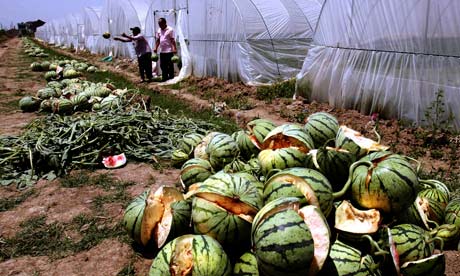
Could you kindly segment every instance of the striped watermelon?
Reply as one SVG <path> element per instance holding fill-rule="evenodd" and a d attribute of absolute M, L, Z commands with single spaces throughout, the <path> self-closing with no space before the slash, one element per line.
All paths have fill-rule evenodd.
<path fill-rule="evenodd" d="M 140 195 L 135 198 L 127 207 L 124 213 L 123 221 L 123 225 L 127 232 L 130 237 L 135 241 L 140 244 L 141 242 L 141 227 L 143 215 L 146 204 L 145 202 L 149 191 L 145 191 Z"/>
<path fill-rule="evenodd" d="M 434 244 L 432 239 L 427 231 L 420 227 L 412 224 L 401 224 L 395 226 L 391 228 L 391 232 L 393 239 L 395 242 L 397 252 L 398 252 L 400 263 L 403 264 L 406 262 L 419 260 L 428 257 L 432 255 L 434 250 Z"/>
<path fill-rule="evenodd" d="M 447 204 L 447 200 L 444 194 L 439 190 L 430 188 L 430 189 L 423 190 L 418 193 L 418 197 L 425 199 L 428 203 L 427 207 L 428 211 L 426 213 L 430 221 L 433 221 L 441 225 L 444 220 L 445 213 L 445 209 Z"/>
<path fill-rule="evenodd" d="M 275 200 L 264 206 L 259 212 L 254 219 L 251 232 L 252 247 L 257 259 L 259 268 L 263 275 L 271 276 L 286 275 L 306 275 L 309 271 L 311 264 L 314 259 L 314 242 L 310 230 L 302 217 L 298 212 L 300 203 L 297 198 L 289 197 Z"/>
<path fill-rule="evenodd" d="M 332 115 L 328 113 L 324 112 L 318 112 L 312 114 L 308 116 L 307 121 L 304 127 L 306 131 L 311 137 L 314 144 L 317 148 L 323 146 L 328 140 L 335 139 L 339 128 L 339 124 L 336 118 Z"/>
<path fill-rule="evenodd" d="M 193 196 L 192 209 L 192 220 L 195 233 L 205 234 L 211 236 L 220 242 L 228 252 L 239 252 L 249 246 L 250 237 L 249 235 L 252 221 L 257 212 L 262 205 L 262 199 L 258 187 L 252 183 L 249 178 L 243 177 L 238 175 L 219 172 L 206 180 L 191 187 L 187 197 Z"/>
<path fill-rule="evenodd" d="M 398 214 L 413 203 L 419 190 L 419 185 L 416 172 L 404 156 L 387 152 L 376 152 L 368 155 L 353 164 L 350 170 L 351 173 L 350 178 L 343 190 L 335 194 L 336 198 L 342 196 L 347 190 L 351 183 L 351 192 L 353 201 L 363 208 L 372 209 L 378 209 L 388 214 Z"/>
<path fill-rule="evenodd" d="M 171 161 L 173 166 L 178 167 L 182 166 L 189 158 L 189 155 L 185 152 L 180 149 L 174 149 L 171 156 Z"/>
<path fill-rule="evenodd" d="M 235 264 L 234 266 L 233 273 L 234 276 L 259 276 L 259 272 L 258 267 L 256 256 L 251 252 L 247 252 L 242 255 Z"/>
<path fill-rule="evenodd" d="M 386 255 L 382 263 L 380 263 L 380 268 L 382 269 L 383 275 L 400 275 L 400 264 L 399 257 L 393 237 L 391 233 L 391 229 L 387 226 L 380 227 L 379 235 L 379 239 L 378 243 L 381 249 L 385 251 L 390 253 L 388 257 Z"/>
<path fill-rule="evenodd" d="M 456 198 L 452 200 L 451 200 L 446 207 L 445 212 L 444 224 L 445 223 L 450 224 L 454 224 L 460 227 L 460 198 Z"/>
<path fill-rule="evenodd" d="M 193 152 L 196 146 L 202 141 L 204 137 L 202 134 L 196 133 L 187 133 L 189 134 L 185 134 L 179 142 L 177 147 L 190 156 Z"/>
<path fill-rule="evenodd" d="M 262 149 L 271 149 L 292 148 L 290 147 L 296 148 L 301 151 L 306 153 L 310 150 L 314 148 L 314 144 L 312 139 L 309 135 L 301 126 L 293 124 L 285 124 L 275 128 L 268 133 L 265 138 L 262 145 Z"/>
<path fill-rule="evenodd" d="M 275 150 L 269 149 L 263 150 L 259 153 L 258 158 L 260 168 L 260 172 L 267 178 L 277 171 L 282 170 L 287 168 L 298 167 L 302 166 L 305 163 L 306 153 L 297 149 L 297 148 L 292 147 L 288 148 L 276 149 Z"/>
<path fill-rule="evenodd" d="M 446 184 L 443 183 L 443 182 L 433 179 L 429 179 L 427 180 L 419 180 L 422 185 L 426 188 L 433 188 L 438 190 L 442 192 L 445 196 L 446 199 L 447 197 L 447 201 L 450 201 L 450 191 Z"/>
<path fill-rule="evenodd" d="M 212 167 L 217 171 L 223 168 L 227 164 L 231 162 L 236 158 L 239 153 L 238 145 L 228 134 L 220 133 L 212 137 L 206 149 L 206 153 L 209 157 L 209 160 Z"/>
<path fill-rule="evenodd" d="M 276 127 L 276 125 L 272 122 L 266 119 L 257 119 L 253 120 L 247 124 L 247 128 L 249 131 L 249 137 L 254 144 L 257 148 L 261 149 L 262 145 L 263 142 L 268 133 Z"/>
<path fill-rule="evenodd" d="M 42 71 L 41 63 L 39 62 L 33 62 L 30 66 L 30 67 L 32 70 L 33 71 Z"/>
<path fill-rule="evenodd" d="M 43 71 L 47 71 L 51 69 L 49 68 L 51 63 L 48 61 L 44 61 L 41 63 L 41 67 Z"/>
<path fill-rule="evenodd" d="M 192 158 L 194 159 L 187 160 L 182 166 L 180 174 L 180 179 L 183 189 L 187 190 L 189 186 L 196 183 L 205 181 L 208 178 L 213 174 L 213 171 L 211 165 L 208 160 L 201 159 L 197 158 Z"/>
<path fill-rule="evenodd" d="M 187 227 L 189 223 L 190 211 L 188 204 L 184 199 L 183 195 L 177 189 L 170 187 L 162 186 L 154 191 L 150 191 L 145 201 L 146 203 L 142 220 L 140 238 L 143 246 L 152 245 L 156 248 L 160 248 L 175 235 L 187 233 Z M 174 205 L 172 205 L 177 202 L 182 202 Z M 172 228 L 174 233 L 171 232 Z"/>
<path fill-rule="evenodd" d="M 264 200 L 266 204 L 279 198 L 288 197 L 297 197 L 300 201 L 301 204 L 307 204 L 319 207 L 326 217 L 330 214 L 333 208 L 333 195 L 332 188 L 327 178 L 317 171 L 306 168 L 290 168 L 281 171 L 272 176 L 266 181 L 264 189 Z"/>
<path fill-rule="evenodd" d="M 357 249 L 337 239 L 332 246 L 329 256 L 320 274 L 326 276 L 332 275 L 337 276 L 346 276 L 350 275 L 357 276 L 378 276 L 382 275 L 381 272 L 370 255 L 366 255 Z"/>
<path fill-rule="evenodd" d="M 209 160 L 209 156 L 207 152 L 207 149 L 208 145 L 212 139 L 215 135 L 219 134 L 219 132 L 211 132 L 207 134 L 195 148 L 194 151 L 194 158 L 199 158 L 207 160 Z"/>
<path fill-rule="evenodd" d="M 184 235 L 173 240 L 164 246 L 153 261 L 149 273 L 150 276 L 175 276 L 179 275 L 208 276 L 228 276 L 232 275 L 232 268 L 229 260 L 225 252 L 219 243 L 211 237 L 204 235 Z"/>
<path fill-rule="evenodd" d="M 101 104 L 101 108 L 104 110 L 115 109 L 121 106 L 121 101 L 119 97 L 115 95 L 110 95 L 104 98 L 103 99 L 100 104 Z"/>
<path fill-rule="evenodd" d="M 240 155 L 243 159 L 248 160 L 253 157 L 258 155 L 259 151 L 260 151 L 252 141 L 248 134 L 243 130 L 239 130 L 241 131 L 233 132 L 232 137 L 237 144 L 240 151 Z"/>
<path fill-rule="evenodd" d="M 251 167 L 243 161 L 237 158 L 238 159 L 235 159 L 231 162 L 224 166 L 223 171 L 227 173 L 234 173 L 239 172 L 250 171 L 251 169 Z"/>
<path fill-rule="evenodd" d="M 57 77 L 57 73 L 54 71 L 49 71 L 45 73 L 44 76 L 45 80 L 50 81 L 53 79 L 55 79 Z"/>
<path fill-rule="evenodd" d="M 54 99 L 52 102 L 52 111 L 53 113 L 62 114 L 68 114 L 73 112 L 73 108 L 74 108 L 72 101 L 67 99 Z"/>
<path fill-rule="evenodd" d="M 436 254 L 426 258 L 415 261 L 408 262 L 404 263 L 401 267 L 401 274 L 405 276 L 444 276 L 445 274 L 446 263 L 445 262 L 445 257 L 443 253 L 439 253 L 441 254 Z"/>
<path fill-rule="evenodd" d="M 358 158 L 362 157 L 370 152 L 381 151 L 386 151 L 389 147 L 379 144 L 379 142 L 374 141 L 365 137 L 360 133 L 352 129 L 345 126 L 341 126 L 337 132 L 336 141 L 336 147 L 347 150 L 353 154 Z"/>
<path fill-rule="evenodd" d="M 349 168 L 352 163 L 356 161 L 355 155 L 352 154 L 346 150 L 336 148 L 328 147 L 321 147 L 317 149 L 310 150 L 306 158 L 305 167 L 317 170 L 327 177 L 331 184 L 334 192 L 340 191 L 344 185 L 347 181 L 349 176 Z"/>

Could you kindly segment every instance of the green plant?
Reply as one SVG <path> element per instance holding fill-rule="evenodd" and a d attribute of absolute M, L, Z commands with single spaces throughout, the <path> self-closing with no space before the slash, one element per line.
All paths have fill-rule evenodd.
<path fill-rule="evenodd" d="M 270 102 L 276 98 L 291 98 L 294 96 L 295 92 L 295 85 L 296 81 L 295 78 L 289 80 L 281 82 L 278 82 L 268 86 L 261 86 L 257 88 L 257 99 L 262 100 L 266 102 Z"/>
<path fill-rule="evenodd" d="M 23 202 L 32 195 L 35 194 L 35 190 L 31 189 L 22 193 L 20 196 L 12 198 L 6 198 L 0 199 L 0 212 L 3 212 L 12 209 Z"/>
<path fill-rule="evenodd" d="M 430 129 L 431 133 L 433 136 L 437 135 L 441 131 L 447 131 L 452 132 L 452 123 L 455 118 L 453 113 L 449 108 L 449 111 L 446 110 L 444 100 L 444 92 L 441 88 L 435 93 L 435 98 L 427 108 L 424 113 L 424 121 Z"/>

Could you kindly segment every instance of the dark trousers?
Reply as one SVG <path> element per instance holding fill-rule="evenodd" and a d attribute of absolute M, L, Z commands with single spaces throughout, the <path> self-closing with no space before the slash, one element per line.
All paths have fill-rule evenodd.
<path fill-rule="evenodd" d="M 160 53 L 160 66 L 162 73 L 162 81 L 166 81 L 170 79 L 174 78 L 174 65 L 171 60 L 174 54 L 172 53 Z"/>
<path fill-rule="evenodd" d="M 152 75 L 152 68 L 151 53 L 147 53 L 143 55 L 142 54 L 139 58 L 138 56 L 138 63 L 140 76 L 142 80 L 145 80 L 145 77 L 150 80 L 153 78 Z"/>

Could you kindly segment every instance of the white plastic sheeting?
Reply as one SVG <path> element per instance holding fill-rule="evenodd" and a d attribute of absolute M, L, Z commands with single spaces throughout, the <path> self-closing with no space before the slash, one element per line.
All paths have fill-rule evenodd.
<path fill-rule="evenodd" d="M 282 0 L 278 1 L 250 0 L 229 1 L 225 0 L 204 0 L 198 1 L 189 0 L 188 5 L 188 25 L 184 27 L 192 59 L 193 74 L 200 76 L 215 76 L 233 81 L 241 80 L 249 84 L 268 83 L 293 77 L 301 67 L 301 63 L 307 53 L 318 15 L 321 8 L 321 1 Z"/>
<path fill-rule="evenodd" d="M 439 120 L 446 119 L 450 112 L 455 116 L 453 127 L 460 130 L 460 16 L 460 1 L 443 0 L 326 0 L 319 20 L 314 38 L 315 47 L 309 51 L 301 71 L 297 77 L 297 93 L 313 100 L 327 102 L 336 107 L 356 109 L 367 114 L 377 112 L 384 116 L 424 124 L 426 108 L 435 101 L 437 92 L 442 89 L 444 97 L 444 117 Z"/>
<path fill-rule="evenodd" d="M 140 26 L 153 47 L 158 18 L 165 17 L 169 25 L 175 28 L 181 56 L 184 70 L 179 75 L 185 78 L 190 72 L 199 76 L 215 76 L 233 81 L 241 80 L 249 84 L 268 83 L 291 78 L 299 72 L 310 45 L 323 0 L 106 0 L 105 5 L 98 11 L 87 9 L 80 16 L 83 26 L 79 29 L 74 29 L 75 21 L 71 19 L 63 19 L 48 23 L 37 32 L 37 36 L 47 41 L 66 46 L 78 44 L 84 39 L 84 47 L 93 53 L 112 54 L 116 56 L 134 57 L 131 45 L 100 38 L 103 32 L 109 32 L 113 35 L 119 35 L 123 32 L 129 32 L 129 27 Z"/>

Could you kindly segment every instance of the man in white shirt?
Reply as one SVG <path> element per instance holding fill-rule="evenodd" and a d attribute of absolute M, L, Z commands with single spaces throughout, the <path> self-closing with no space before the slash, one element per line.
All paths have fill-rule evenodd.
<path fill-rule="evenodd" d="M 134 35 L 132 36 L 127 35 L 124 33 L 122 34 L 122 38 L 118 37 L 114 37 L 114 40 L 125 42 L 132 42 L 133 44 L 138 61 L 139 71 L 141 79 L 141 82 L 146 82 L 145 77 L 147 77 L 148 81 L 151 82 L 153 77 L 152 74 L 151 47 L 149 46 L 148 42 L 145 38 L 141 33 L 140 27 L 134 27 L 130 29 Z"/>
<path fill-rule="evenodd" d="M 166 81 L 170 79 L 174 78 L 174 65 L 171 59 L 177 51 L 174 32 L 172 28 L 168 26 L 165 18 L 159 18 L 158 23 L 160 28 L 156 31 L 156 42 L 154 50 L 156 54 L 159 48 L 160 52 L 160 66 L 162 73 L 162 81 Z"/>

